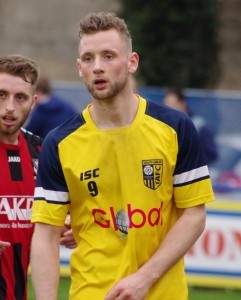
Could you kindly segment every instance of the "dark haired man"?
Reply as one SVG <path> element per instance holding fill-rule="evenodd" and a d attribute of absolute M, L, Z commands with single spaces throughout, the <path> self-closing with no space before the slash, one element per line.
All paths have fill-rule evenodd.
<path fill-rule="evenodd" d="M 30 256 L 30 245 L 34 226 L 30 222 L 34 191 L 38 165 L 38 158 L 42 143 L 42 139 L 23 129 L 22 127 L 36 102 L 37 96 L 35 91 L 39 75 L 39 71 L 38 67 L 34 61 L 26 57 L 19 55 L 8 55 L 4 56 L 0 56 L 0 300 L 27 300 L 26 282 Z M 73 238 L 70 231 L 64 227 L 61 231 L 67 235 L 60 240 L 69 247 L 74 246 Z"/>

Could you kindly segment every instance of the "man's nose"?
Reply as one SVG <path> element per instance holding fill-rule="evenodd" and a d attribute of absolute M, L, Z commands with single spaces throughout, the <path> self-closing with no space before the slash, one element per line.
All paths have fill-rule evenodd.
<path fill-rule="evenodd" d="M 100 58 L 96 58 L 94 62 L 94 72 L 96 73 L 100 73 L 104 71 L 103 66 L 103 65 Z"/>
<path fill-rule="evenodd" d="M 9 97 L 6 102 L 6 108 L 5 106 L 6 111 L 10 112 L 15 110 L 15 106 L 14 99 L 13 97 Z"/>

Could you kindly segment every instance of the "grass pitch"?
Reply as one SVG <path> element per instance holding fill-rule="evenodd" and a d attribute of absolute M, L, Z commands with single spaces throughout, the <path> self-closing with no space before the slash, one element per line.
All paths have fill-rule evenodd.
<path fill-rule="evenodd" d="M 189 300 L 212 300 L 216 299 L 221 300 L 240 300 L 241 298 L 241 291 L 236 290 L 222 289 L 199 288 L 190 287 L 189 290 Z M 59 284 L 58 300 L 68 300 L 68 292 L 70 284 L 70 279 L 67 277 L 62 277 Z M 27 299 L 30 300 L 35 300 L 35 298 L 31 281 L 31 279 L 29 276 L 28 281 L 28 295 Z"/>

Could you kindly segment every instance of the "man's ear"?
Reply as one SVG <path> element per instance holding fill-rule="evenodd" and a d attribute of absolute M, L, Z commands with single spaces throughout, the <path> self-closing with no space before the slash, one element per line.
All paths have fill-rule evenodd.
<path fill-rule="evenodd" d="M 132 52 L 129 58 L 129 71 L 131 74 L 135 73 L 138 68 L 139 61 L 139 57 L 137 53 L 136 52 Z"/>
<path fill-rule="evenodd" d="M 35 94 L 32 99 L 31 110 L 34 108 L 38 99 L 38 95 L 36 94 Z"/>
<path fill-rule="evenodd" d="M 80 59 L 77 59 L 77 66 L 79 74 L 80 77 L 83 78 L 83 75 L 81 70 L 81 66 Z"/>

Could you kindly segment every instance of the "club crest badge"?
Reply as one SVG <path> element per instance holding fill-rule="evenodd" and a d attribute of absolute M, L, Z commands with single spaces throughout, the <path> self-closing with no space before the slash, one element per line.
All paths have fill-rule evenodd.
<path fill-rule="evenodd" d="M 163 160 L 161 159 L 153 159 L 149 160 L 143 160 L 142 162 L 143 178 L 145 186 L 151 189 L 155 190 L 160 186 L 162 182 L 163 166 Z"/>

